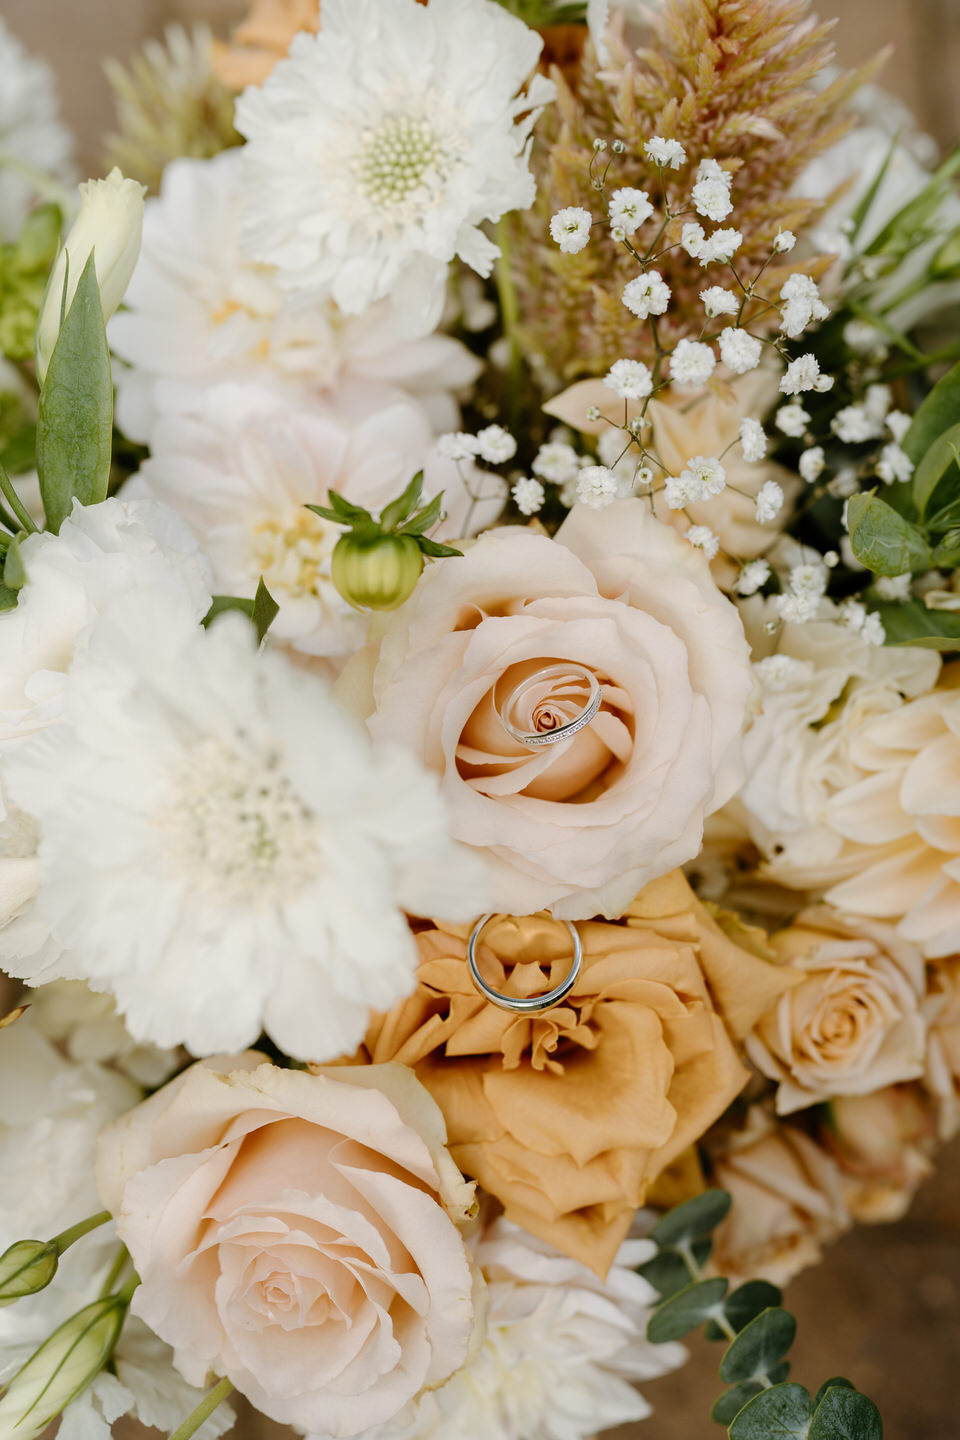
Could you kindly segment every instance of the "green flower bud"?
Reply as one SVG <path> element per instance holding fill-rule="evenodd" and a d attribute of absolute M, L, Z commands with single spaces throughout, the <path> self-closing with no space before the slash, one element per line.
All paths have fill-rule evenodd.
<path fill-rule="evenodd" d="M 369 537 L 354 531 L 341 537 L 335 547 L 331 564 L 331 575 L 338 592 L 354 607 L 375 610 L 391 610 L 400 606 L 412 593 L 423 569 L 424 559 L 418 539 L 413 535 L 376 533 Z"/>
<path fill-rule="evenodd" d="M 34 1294 L 45 1288 L 55 1276 L 58 1266 L 58 1250 L 56 1244 L 34 1240 L 23 1240 L 12 1244 L 0 1258 L 0 1308 L 8 1305 L 25 1296 Z"/>
<path fill-rule="evenodd" d="M 0 1401 L 0 1440 L 34 1440 L 71 1400 L 93 1380 L 111 1355 L 126 1315 L 126 1301 L 117 1295 L 93 1302 L 75 1314 L 49 1336 L 11 1379 Z"/>

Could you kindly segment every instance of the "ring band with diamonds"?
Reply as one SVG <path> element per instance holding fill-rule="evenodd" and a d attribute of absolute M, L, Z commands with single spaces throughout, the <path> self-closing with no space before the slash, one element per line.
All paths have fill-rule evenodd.
<path fill-rule="evenodd" d="M 476 957 L 476 946 L 482 931 L 489 921 L 495 917 L 495 912 L 483 916 L 474 927 L 469 939 L 467 953 L 468 964 L 472 980 L 476 988 L 489 1002 L 502 1009 L 521 1014 L 538 1014 L 550 1009 L 562 1002 L 573 988 L 581 969 L 583 954 L 582 941 L 576 928 L 569 920 L 565 922 L 574 942 L 574 955 L 571 969 L 558 986 L 542 995 L 523 997 L 508 996 L 490 986 L 480 973 Z"/>
<path fill-rule="evenodd" d="M 499 716 L 506 731 L 514 739 L 528 747 L 538 747 L 556 744 L 571 737 L 590 724 L 598 712 L 602 702 L 602 690 L 596 675 L 584 665 L 559 664 L 541 669 L 524 681 L 512 692 Z M 580 714 L 565 724 L 546 730 L 524 730 L 514 725 L 509 714 L 516 709 L 531 690 L 542 687 L 545 681 L 564 680 L 580 680 L 588 686 L 589 696 Z"/>

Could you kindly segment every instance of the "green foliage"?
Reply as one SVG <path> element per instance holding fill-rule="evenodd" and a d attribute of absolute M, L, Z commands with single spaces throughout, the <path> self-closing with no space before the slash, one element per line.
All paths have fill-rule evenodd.
<path fill-rule="evenodd" d="M 857 494 L 848 503 L 848 528 L 855 557 L 873 573 L 885 576 L 895 576 L 907 572 L 923 572 L 932 568 L 934 558 L 933 551 L 922 530 L 899 514 L 891 505 L 872 494 Z"/>
<path fill-rule="evenodd" d="M 676 1247 L 708 1235 L 726 1218 L 731 1206 L 731 1197 L 727 1192 L 717 1189 L 710 1189 L 670 1211 L 654 1228 L 650 1237 L 660 1247 Z"/>
<path fill-rule="evenodd" d="M 253 625 L 257 636 L 258 643 L 262 643 L 279 610 L 280 609 L 261 576 L 254 598 L 223 595 L 213 597 L 212 603 L 202 622 L 204 627 L 208 627 L 221 615 L 230 611 L 238 611 L 247 616 Z"/>
<path fill-rule="evenodd" d="M 960 651 L 960 615 L 956 612 L 929 609 L 920 598 L 896 603 L 879 602 L 874 604 L 886 631 L 886 643 L 890 645 L 909 645 L 941 651 Z"/>
<path fill-rule="evenodd" d="M 730 1440 L 781 1440 L 807 1440 L 812 1416 L 812 1402 L 808 1391 L 803 1386 L 793 1382 L 787 1382 L 763 1390 L 740 1411 L 729 1427 Z"/>
<path fill-rule="evenodd" d="M 769 1375 L 772 1368 L 783 1359 L 793 1343 L 796 1333 L 796 1320 L 788 1311 L 779 1307 L 771 1307 L 764 1310 L 745 1326 L 728 1348 L 720 1367 L 721 1378 L 728 1383 L 740 1383 L 750 1380 L 759 1380 Z"/>
<path fill-rule="evenodd" d="M 544 28 L 550 26 L 564 24 L 586 24 L 587 8 L 586 0 L 498 0 L 502 7 L 532 28 Z"/>
<path fill-rule="evenodd" d="M 113 392 L 110 357 L 92 252 L 64 320 L 51 357 L 40 396 L 37 429 L 37 464 L 48 529 L 56 533 L 72 509 L 74 498 L 84 505 L 96 504 L 107 497 L 112 455 Z"/>
<path fill-rule="evenodd" d="M 37 319 L 48 277 L 57 253 L 62 223 L 61 212 L 55 204 L 39 205 L 30 212 L 16 241 L 0 245 L 0 352 L 9 360 L 20 362 L 32 359 Z"/>
<path fill-rule="evenodd" d="M 766 1309 L 779 1306 L 783 1297 L 779 1288 L 764 1280 L 756 1279 L 747 1282 L 726 1297 L 723 1306 L 723 1316 L 729 1328 L 721 1328 L 715 1320 L 708 1323 L 705 1333 L 709 1340 L 720 1340 L 732 1330 L 737 1334 Z"/>
<path fill-rule="evenodd" d="M 809 1440 L 882 1440 L 883 1433 L 882 1420 L 875 1404 L 867 1397 L 845 1383 L 839 1385 L 835 1384 L 826 1389 L 818 1403 L 809 1434 Z"/>
<path fill-rule="evenodd" d="M 728 1282 L 723 1276 L 710 1279 L 696 1281 L 660 1304 L 654 1312 L 647 1326 L 647 1338 L 655 1344 L 682 1338 L 696 1329 L 705 1321 L 718 1312 L 728 1287 Z"/>
<path fill-rule="evenodd" d="M 960 363 L 937 383 L 918 409 L 902 443 L 902 447 L 914 464 L 918 466 L 930 448 L 941 435 L 960 419 Z"/>

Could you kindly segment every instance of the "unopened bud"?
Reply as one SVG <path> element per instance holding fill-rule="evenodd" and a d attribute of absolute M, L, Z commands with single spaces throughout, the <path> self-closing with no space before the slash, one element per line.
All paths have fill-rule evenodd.
<path fill-rule="evenodd" d="M 4 1307 L 26 1296 L 34 1294 L 45 1288 L 53 1279 L 58 1269 L 58 1249 L 53 1243 L 27 1239 L 16 1242 L 0 1257 L 0 1307 Z"/>
<path fill-rule="evenodd" d="M 0 1400 L 0 1440 L 32 1440 L 94 1379 L 111 1355 L 125 1318 L 127 1303 L 116 1295 L 95 1301 L 71 1317 L 47 1338 L 12 1378 Z"/>

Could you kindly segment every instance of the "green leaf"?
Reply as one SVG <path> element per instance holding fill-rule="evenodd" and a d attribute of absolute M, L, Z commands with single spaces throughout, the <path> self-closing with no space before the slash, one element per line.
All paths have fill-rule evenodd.
<path fill-rule="evenodd" d="M 919 598 L 903 602 L 880 603 L 874 606 L 883 624 L 888 645 L 910 645 L 942 651 L 960 650 L 960 613 L 930 609 Z"/>
<path fill-rule="evenodd" d="M 637 1268 L 637 1272 L 648 1281 L 664 1300 L 690 1284 L 691 1275 L 685 1260 L 676 1250 L 667 1247 L 662 1249 L 653 1258 Z M 698 1267 L 702 1267 L 708 1259 L 712 1249 L 712 1240 L 707 1237 L 694 1242 L 690 1247 L 693 1260 Z"/>
<path fill-rule="evenodd" d="M 211 605 L 202 622 L 204 627 L 208 627 L 221 615 L 232 610 L 240 611 L 253 621 L 254 600 L 245 597 L 227 596 L 213 596 Z"/>
<path fill-rule="evenodd" d="M 456 548 L 436 542 L 422 535 L 415 537 L 422 553 L 433 558 L 453 557 L 462 556 L 463 552 Z"/>
<path fill-rule="evenodd" d="M 710 1189 L 669 1211 L 652 1231 L 650 1237 L 660 1246 L 676 1245 L 708 1234 L 719 1225 L 729 1211 L 732 1199 L 728 1193 L 719 1189 Z"/>
<path fill-rule="evenodd" d="M 440 518 L 442 506 L 442 494 L 437 494 L 426 507 L 410 518 L 402 527 L 402 533 L 412 535 L 419 535 L 424 533 L 432 527 Z"/>
<path fill-rule="evenodd" d="M 728 1281 L 723 1277 L 716 1277 L 691 1284 L 660 1304 L 649 1320 L 647 1328 L 647 1338 L 653 1343 L 660 1343 L 681 1338 L 697 1328 L 705 1320 L 709 1318 L 722 1301 L 728 1287 Z"/>
<path fill-rule="evenodd" d="M 933 553 L 923 533 L 884 501 L 871 494 L 858 494 L 849 500 L 847 513 L 850 541 L 856 558 L 875 574 L 894 576 L 909 571 L 925 571 L 932 567 Z"/>
<path fill-rule="evenodd" d="M 816 1410 L 828 1390 L 833 1387 L 841 1387 L 855 1390 L 856 1388 L 847 1378 L 838 1376 L 830 1378 L 821 1385 L 814 1399 L 814 1409 Z"/>
<path fill-rule="evenodd" d="M 4 584 L 0 583 L 0 613 L 8 611 L 16 607 L 18 600 L 18 590 L 9 588 Z"/>
<path fill-rule="evenodd" d="M 949 468 L 957 464 L 960 451 L 960 421 L 950 426 L 930 445 L 917 465 L 912 479 L 914 504 L 921 519 L 925 516 L 930 500 Z"/>
<path fill-rule="evenodd" d="M 12 539 L 7 551 L 3 567 L 3 586 L 17 592 L 26 582 L 27 576 L 19 546 L 20 534 Z"/>
<path fill-rule="evenodd" d="M 812 1415 L 812 1406 L 809 1392 L 801 1385 L 791 1382 L 763 1390 L 742 1409 L 731 1424 L 729 1432 L 730 1440 L 808 1440 Z"/>
<path fill-rule="evenodd" d="M 724 1317 L 737 1334 L 767 1308 L 780 1306 L 782 1299 L 781 1291 L 769 1282 L 760 1279 L 748 1281 L 727 1296 L 723 1305 Z M 706 1339 L 717 1340 L 727 1338 L 725 1333 L 715 1321 L 711 1321 L 706 1328 Z"/>
<path fill-rule="evenodd" d="M 261 576 L 252 605 L 251 617 L 257 634 L 258 642 L 262 643 L 272 623 L 279 611 L 279 606 L 269 591 Z"/>
<path fill-rule="evenodd" d="M 876 1405 L 867 1397 L 849 1386 L 836 1384 L 828 1389 L 817 1407 L 809 1433 L 809 1440 L 883 1440 L 883 1427 L 881 1417 Z"/>
<path fill-rule="evenodd" d="M 30 421 L 20 424 L 8 438 L 0 451 L 0 462 L 10 475 L 19 475 L 36 467 L 36 425 Z"/>
<path fill-rule="evenodd" d="M 411 515 L 419 503 L 423 484 L 423 471 L 421 470 L 412 479 L 399 497 L 387 505 L 382 511 L 380 517 L 380 528 L 385 531 L 392 531 L 400 526 L 401 522 Z"/>
<path fill-rule="evenodd" d="M 718 1423 L 729 1425 L 742 1408 L 756 1395 L 761 1393 L 766 1388 L 758 1381 L 745 1381 L 725 1392 L 715 1403 L 711 1412 L 712 1418 Z M 785 1380 L 790 1370 L 789 1362 L 784 1362 L 773 1369 L 768 1377 L 773 1384 L 778 1384 Z"/>
<path fill-rule="evenodd" d="M 56 533 L 71 511 L 74 499 L 87 506 L 107 498 L 112 449 L 113 393 L 110 359 L 92 252 L 54 347 L 39 400 L 37 428 L 37 465 L 48 528 Z"/>
<path fill-rule="evenodd" d="M 369 522 L 373 519 L 369 511 L 346 500 L 336 491 L 328 490 L 328 500 L 334 517 L 342 524 L 357 520 Z M 323 513 L 320 507 L 308 506 L 319 514 Z"/>
<path fill-rule="evenodd" d="M 306 508 L 320 517 L 326 520 L 342 525 L 346 523 L 345 518 L 341 513 L 331 508 L 313 504 L 306 504 Z"/>
<path fill-rule="evenodd" d="M 902 447 L 914 464 L 919 465 L 928 450 L 943 433 L 960 419 L 960 363 L 937 383 L 918 409 L 902 442 Z"/>
<path fill-rule="evenodd" d="M 721 1378 L 729 1384 L 767 1376 L 772 1367 L 781 1361 L 793 1343 L 796 1333 L 796 1319 L 791 1313 L 779 1307 L 771 1307 L 763 1311 L 746 1326 L 731 1344 L 721 1363 L 720 1370 Z"/>

